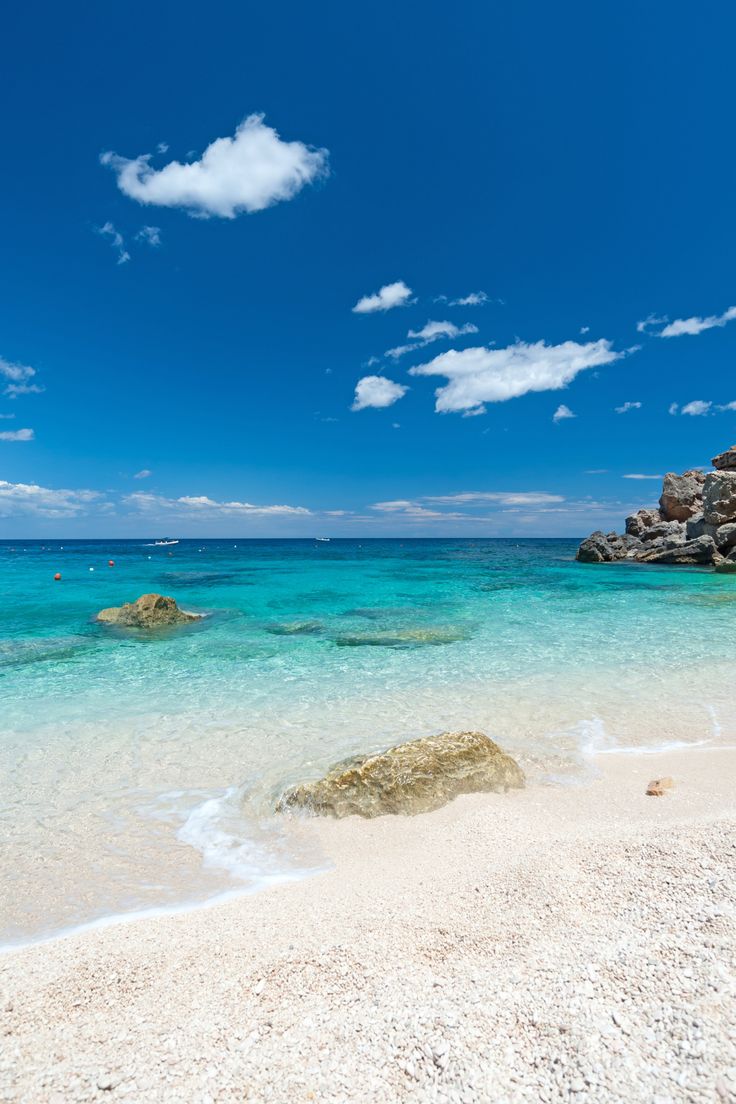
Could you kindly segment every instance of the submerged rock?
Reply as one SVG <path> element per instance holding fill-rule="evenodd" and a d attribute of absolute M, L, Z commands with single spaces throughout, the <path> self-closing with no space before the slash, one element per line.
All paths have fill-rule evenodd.
<path fill-rule="evenodd" d="M 517 763 L 484 734 L 479 732 L 442 733 L 393 747 L 384 753 L 353 758 L 338 764 L 321 780 L 294 786 L 283 794 L 276 806 L 277 811 L 304 810 L 314 814 L 339 818 L 354 815 L 370 818 L 387 814 L 413 815 L 438 808 L 464 793 L 499 791 L 524 787 L 524 775 Z"/>
<path fill-rule="evenodd" d="M 271 634 L 288 636 L 295 635 L 313 635 L 321 633 L 325 627 L 322 622 L 314 620 L 285 622 L 269 625 L 266 630 Z"/>
<path fill-rule="evenodd" d="M 422 628 L 414 628 L 387 630 L 363 631 L 341 634 L 335 638 L 335 643 L 342 647 L 377 646 L 398 648 L 427 645 L 441 645 L 453 643 L 466 639 L 467 633 L 461 628 L 429 626 Z"/>
<path fill-rule="evenodd" d="M 198 615 L 187 613 L 179 609 L 176 602 L 173 598 L 153 593 L 141 595 L 135 602 L 101 610 L 97 615 L 97 621 L 128 627 L 143 628 L 155 628 L 199 620 Z"/>

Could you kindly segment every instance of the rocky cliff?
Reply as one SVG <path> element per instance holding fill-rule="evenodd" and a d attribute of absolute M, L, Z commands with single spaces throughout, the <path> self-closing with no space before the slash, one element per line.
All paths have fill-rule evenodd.
<path fill-rule="evenodd" d="M 658 509 L 641 509 L 627 518 L 624 534 L 596 532 L 582 542 L 577 553 L 577 560 L 587 563 L 603 563 L 623 560 L 658 564 L 698 564 L 715 565 L 718 571 L 736 571 L 736 445 L 714 458 L 712 463 L 715 470 L 707 474 L 700 470 L 690 470 L 681 474 L 669 473 L 665 475 Z"/>

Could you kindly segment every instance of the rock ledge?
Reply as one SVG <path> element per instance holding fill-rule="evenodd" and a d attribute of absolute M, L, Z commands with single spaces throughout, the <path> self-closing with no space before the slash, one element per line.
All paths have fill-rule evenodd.
<path fill-rule="evenodd" d="M 195 621 L 199 619 L 198 615 L 181 611 L 173 598 L 153 593 L 141 595 L 135 602 L 124 604 L 120 607 L 112 607 L 101 610 L 97 615 L 97 620 L 101 622 L 136 628 L 155 628 Z"/>

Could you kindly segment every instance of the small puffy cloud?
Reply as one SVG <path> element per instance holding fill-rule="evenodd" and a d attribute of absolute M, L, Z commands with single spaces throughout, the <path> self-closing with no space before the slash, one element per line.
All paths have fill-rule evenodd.
<path fill-rule="evenodd" d="M 186 163 L 172 161 L 158 171 L 151 166 L 151 154 L 129 159 L 108 151 L 101 156 L 101 162 L 116 172 L 118 187 L 124 194 L 142 204 L 180 208 L 198 217 L 219 217 L 231 219 L 242 213 L 253 213 L 294 197 L 304 186 L 327 174 L 328 151 L 307 146 L 300 141 L 284 142 L 274 128 L 265 125 L 263 114 L 251 114 L 238 127 L 233 137 L 218 138 L 207 147 L 199 160 Z"/>
<path fill-rule="evenodd" d="M 13 442 L 31 441 L 35 438 L 33 429 L 27 428 L 23 428 L 13 431 L 8 431 L 0 432 L 0 441 Z"/>
<path fill-rule="evenodd" d="M 503 402 L 529 393 L 561 389 L 571 382 L 581 371 L 613 363 L 625 354 L 612 350 L 610 341 L 602 339 L 582 344 L 571 340 L 557 345 L 548 345 L 543 341 L 532 344 L 522 342 L 500 349 L 473 347 L 460 351 L 454 349 L 441 354 L 428 363 L 411 368 L 410 374 L 418 376 L 443 375 L 450 382 L 437 389 L 435 409 L 440 413 L 470 410 L 488 402 Z"/>
<path fill-rule="evenodd" d="M 357 411 L 367 408 L 384 408 L 390 406 L 400 399 L 407 392 L 408 388 L 385 377 L 372 375 L 364 377 L 356 384 L 354 401 L 351 410 Z"/>
<path fill-rule="evenodd" d="M 648 317 L 637 322 L 636 327 L 637 332 L 642 333 L 646 333 L 651 329 L 657 326 L 662 325 L 668 322 L 667 316 L 658 316 L 654 314 L 650 314 Z"/>
<path fill-rule="evenodd" d="M 130 255 L 125 246 L 124 238 L 121 233 L 117 230 L 112 222 L 108 221 L 102 226 L 95 229 L 100 236 L 109 237 L 111 246 L 117 255 L 117 264 L 120 265 L 127 263 L 130 259 Z"/>
<path fill-rule="evenodd" d="M 147 469 L 143 469 L 134 474 L 133 478 L 137 480 L 147 479 L 152 476 L 152 471 Z"/>
<path fill-rule="evenodd" d="M 454 307 L 473 306 L 485 305 L 489 300 L 488 294 L 483 291 L 469 293 L 468 295 L 450 301 L 449 305 Z"/>
<path fill-rule="evenodd" d="M 576 416 L 569 407 L 564 404 L 560 404 L 554 413 L 552 419 L 554 423 L 558 423 L 563 420 L 575 418 Z"/>
<path fill-rule="evenodd" d="M 0 376 L 13 382 L 18 383 L 30 379 L 36 374 L 34 369 L 29 366 L 11 362 L 0 356 Z"/>
<path fill-rule="evenodd" d="M 158 153 L 163 154 L 168 153 L 169 145 L 164 141 L 158 143 L 156 148 Z"/>
<path fill-rule="evenodd" d="M 389 349 L 385 351 L 384 356 L 396 360 L 408 353 L 422 347 L 422 343 L 415 342 L 400 345 Z M 380 358 L 376 357 L 372 357 L 367 363 L 371 365 L 376 363 L 380 363 Z"/>
<path fill-rule="evenodd" d="M 679 403 L 674 402 L 669 405 L 668 412 L 671 415 L 677 415 L 679 408 Z"/>
<path fill-rule="evenodd" d="M 387 311 L 396 307 L 407 305 L 411 299 L 412 291 L 402 280 L 382 286 L 375 294 L 363 296 L 352 308 L 353 312 L 362 314 Z"/>
<path fill-rule="evenodd" d="M 144 514 L 155 513 L 165 511 L 175 516 L 190 517 L 195 514 L 206 517 L 281 516 L 308 516 L 312 512 L 306 508 L 283 505 L 255 505 L 247 502 L 214 500 L 207 496 L 183 496 L 176 498 L 170 498 L 152 493 L 135 492 L 123 498 L 124 504 Z"/>
<path fill-rule="evenodd" d="M 155 226 L 145 225 L 135 235 L 136 240 L 143 242 L 153 247 L 158 247 L 161 243 L 161 235 L 160 228 Z"/>
<path fill-rule="evenodd" d="M 700 416 L 706 415 L 711 412 L 712 405 L 712 401 L 694 400 L 684 405 L 681 410 L 681 415 Z"/>
<path fill-rule="evenodd" d="M 633 402 L 628 401 L 620 406 L 615 408 L 615 412 L 618 414 L 624 414 L 632 410 L 637 410 L 642 408 L 642 403 L 637 401 Z"/>
<path fill-rule="evenodd" d="M 590 327 L 586 325 L 581 327 L 580 328 L 579 333 L 582 335 L 586 334 L 590 331 Z"/>
<path fill-rule="evenodd" d="M 7 381 L 2 393 L 12 399 L 16 398 L 20 395 L 34 393 L 41 393 L 44 389 L 36 384 L 28 382 L 36 375 L 35 369 L 29 366 L 9 361 L 0 356 L 0 378 Z M 7 415 L 11 417 L 15 415 Z"/>
<path fill-rule="evenodd" d="M 730 411 L 736 411 L 736 401 L 731 401 L 731 402 L 717 406 L 717 410 L 725 412 Z"/>
<path fill-rule="evenodd" d="M 34 484 L 11 483 L 0 479 L 0 516 L 5 517 L 16 515 L 32 515 L 51 518 L 60 518 L 74 516 L 87 512 L 90 505 L 100 502 L 101 496 L 98 492 L 88 490 L 51 489 Z"/>
<path fill-rule="evenodd" d="M 660 473 L 652 474 L 630 473 L 624 475 L 623 478 L 631 480 L 661 480 L 664 476 Z"/>
<path fill-rule="evenodd" d="M 453 339 L 461 335 L 478 333 L 478 327 L 470 322 L 459 327 L 450 321 L 428 321 L 419 331 L 409 330 L 408 338 L 416 339 L 424 343 L 428 343 L 442 338 Z"/>
<path fill-rule="evenodd" d="M 703 317 L 695 316 L 685 319 L 677 319 L 665 326 L 657 335 L 662 338 L 668 338 L 685 335 L 697 335 L 707 330 L 717 327 L 722 327 L 736 318 L 736 306 L 732 306 L 720 315 Z"/>

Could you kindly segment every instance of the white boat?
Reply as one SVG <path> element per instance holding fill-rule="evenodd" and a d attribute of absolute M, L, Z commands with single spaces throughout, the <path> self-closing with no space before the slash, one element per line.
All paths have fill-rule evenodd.
<path fill-rule="evenodd" d="M 157 540 L 154 542 L 154 546 L 166 546 L 175 545 L 179 543 L 178 539 L 166 539 L 162 540 Z"/>
<path fill-rule="evenodd" d="M 315 540 L 321 542 L 328 542 L 332 539 L 331 538 L 321 537 L 316 537 Z"/>

